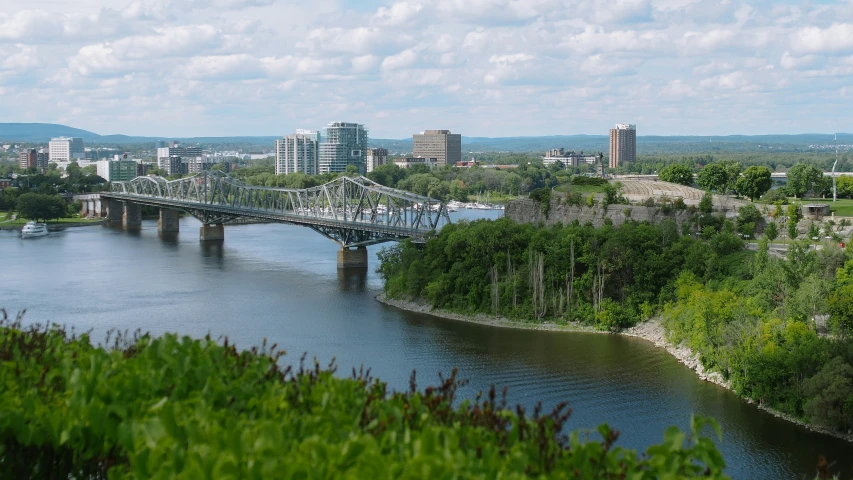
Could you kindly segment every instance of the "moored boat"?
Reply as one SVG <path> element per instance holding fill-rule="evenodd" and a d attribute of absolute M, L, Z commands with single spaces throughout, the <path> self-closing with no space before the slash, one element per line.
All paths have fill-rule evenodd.
<path fill-rule="evenodd" d="M 31 221 L 26 223 L 21 231 L 22 238 L 28 238 L 44 236 L 48 235 L 48 230 L 46 224 L 42 223 L 36 223 L 35 221 Z"/>

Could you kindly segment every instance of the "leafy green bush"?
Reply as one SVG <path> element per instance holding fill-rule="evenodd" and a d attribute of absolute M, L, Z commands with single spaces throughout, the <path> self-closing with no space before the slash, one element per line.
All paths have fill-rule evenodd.
<path fill-rule="evenodd" d="M 592 186 L 602 186 L 608 183 L 606 179 L 598 177 L 593 177 L 577 175 L 572 177 L 571 178 L 571 184 L 579 186 L 583 185 Z"/>
<path fill-rule="evenodd" d="M 660 445 L 650 447 L 644 455 L 614 445 L 620 434 L 603 424 L 594 434 L 562 431 L 571 411 L 563 403 L 544 415 L 538 406 L 530 416 L 520 405 L 512 412 L 495 389 L 473 400 L 456 401 L 455 394 L 459 385 L 455 372 L 434 387 L 418 390 L 413 373 L 409 392 L 388 392 L 385 384 L 354 370 L 351 378 L 336 377 L 334 368 L 281 368 L 275 346 L 243 351 L 208 338 L 196 340 L 171 334 L 158 338 L 144 336 L 118 338 L 110 349 L 91 346 L 88 336 L 70 337 L 59 327 L 22 326 L 20 319 L 9 323 L 4 314 L 0 334 L 0 472 L 1 478 L 108 478 L 115 479 L 248 478 L 634 478 L 723 478 L 725 462 L 711 440 L 700 433 L 708 425 L 720 435 L 719 425 L 711 419 L 693 417 L 691 435 L 669 427 Z"/>

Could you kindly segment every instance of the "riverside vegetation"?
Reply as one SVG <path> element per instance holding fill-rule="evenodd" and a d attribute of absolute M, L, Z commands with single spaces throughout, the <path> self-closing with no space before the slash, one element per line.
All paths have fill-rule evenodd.
<path fill-rule="evenodd" d="M 673 344 L 683 343 L 697 353 L 706 370 L 719 372 L 737 393 L 804 421 L 841 432 L 853 429 L 853 262 L 851 252 L 830 244 L 817 251 L 805 241 L 790 243 L 786 259 L 769 256 L 767 239 L 762 239 L 757 253 L 744 250 L 744 242 L 733 233 L 734 225 L 724 221 L 704 225 L 700 238 L 681 234 L 669 219 L 658 225 L 630 221 L 619 227 L 609 225 L 599 228 L 576 223 L 547 228 L 518 224 L 507 218 L 494 221 L 463 222 L 447 226 L 423 246 L 407 242 L 383 249 L 379 268 L 387 297 L 419 299 L 439 308 L 465 314 L 499 315 L 522 322 L 579 322 L 614 332 L 658 315 Z"/>
<path fill-rule="evenodd" d="M 4 310 L 0 327 L 0 467 L 1 478 L 138 478 L 142 479 L 219 478 L 654 478 L 723 478 L 724 461 L 707 432 L 720 435 L 719 425 L 711 419 L 693 417 L 689 434 L 670 426 L 663 434 L 662 442 L 641 454 L 615 445 L 620 434 L 604 424 L 594 431 L 566 433 L 563 428 L 571 412 L 563 403 L 544 413 L 540 407 L 529 413 L 522 407 L 508 408 L 504 394 L 492 390 L 471 400 L 456 400 L 455 391 L 462 383 L 454 372 L 437 386 L 418 390 L 413 372 L 408 392 L 389 392 L 385 384 L 360 371 L 347 378 L 319 365 L 281 368 L 281 353 L 273 346 L 240 351 L 226 340 L 192 339 L 171 334 L 156 338 L 139 334 L 107 337 L 107 346 L 93 346 L 88 335 L 74 335 L 57 326 L 22 325 L 21 317 L 10 321 Z"/>

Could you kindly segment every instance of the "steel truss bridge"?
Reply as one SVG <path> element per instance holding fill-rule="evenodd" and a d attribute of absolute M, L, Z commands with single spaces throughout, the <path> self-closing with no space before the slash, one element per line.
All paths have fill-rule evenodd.
<path fill-rule="evenodd" d="M 100 194 L 105 198 L 183 211 L 197 218 L 206 225 L 221 224 L 240 218 L 247 218 L 306 226 L 348 248 L 357 247 L 409 238 L 416 242 L 424 242 L 427 235 L 450 222 L 447 207 L 443 202 L 427 197 L 383 186 L 362 176 L 350 177 L 343 176 L 320 186 L 302 189 L 289 189 L 249 186 L 223 173 L 206 171 L 192 176 L 170 181 L 158 176 L 140 176 L 129 181 L 111 182 L 110 191 Z"/>

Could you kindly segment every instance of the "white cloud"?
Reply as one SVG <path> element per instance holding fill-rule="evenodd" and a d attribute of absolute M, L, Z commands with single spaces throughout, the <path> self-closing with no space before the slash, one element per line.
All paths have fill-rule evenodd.
<path fill-rule="evenodd" d="M 791 49 L 796 52 L 801 53 L 825 53 L 853 51 L 853 24 L 849 23 L 835 23 L 826 28 L 812 26 L 800 29 L 793 36 L 791 40 Z"/>
<path fill-rule="evenodd" d="M 407 49 L 399 53 L 386 57 L 381 64 L 381 68 L 384 70 L 396 70 L 414 65 L 419 60 L 419 55 L 412 49 Z"/>
<path fill-rule="evenodd" d="M 469 135 L 605 132 L 615 118 L 642 124 L 644 133 L 684 132 L 700 117 L 703 132 L 737 133 L 732 128 L 750 128 L 768 117 L 786 119 L 773 124 L 792 132 L 819 129 L 824 119 L 809 117 L 809 112 L 842 112 L 829 98 L 850 98 L 849 78 L 853 75 L 853 4 L 784 3 L 750 0 L 377 0 L 375 8 L 339 0 L 87 0 L 45 3 L 28 0 L 5 0 L 0 15 L 0 91 L 4 92 L 0 121 L 16 121 L 22 111 L 39 112 L 44 118 L 26 118 L 30 121 L 68 121 L 79 127 L 103 131 L 161 135 L 278 134 L 297 127 L 319 127 L 333 119 L 351 119 L 369 124 L 374 136 L 405 137 L 413 131 L 445 126 Z M 166 103 L 181 113 L 164 120 L 158 109 Z M 794 108 L 803 113 L 797 117 L 784 114 Z M 594 112 L 582 118 L 565 112 Z M 69 91 L 78 101 L 66 104 Z M 135 115 L 120 113 L 131 107 Z"/>

